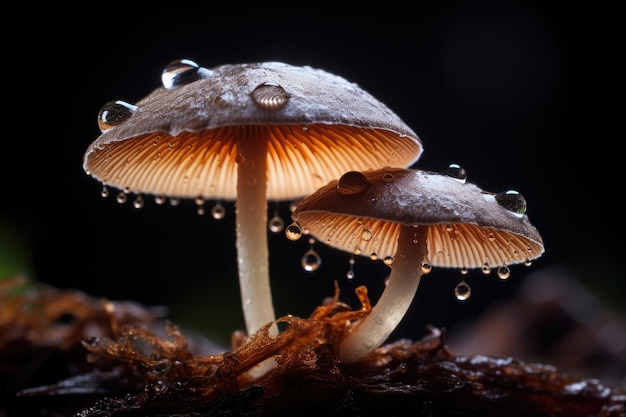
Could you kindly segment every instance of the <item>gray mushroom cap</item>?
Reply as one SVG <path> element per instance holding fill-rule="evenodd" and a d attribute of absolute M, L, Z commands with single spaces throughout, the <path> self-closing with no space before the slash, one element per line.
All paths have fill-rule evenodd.
<path fill-rule="evenodd" d="M 350 169 L 367 170 L 387 166 L 410 166 L 422 154 L 422 145 L 417 135 L 391 110 L 355 84 L 323 70 L 277 62 L 258 63 L 225 65 L 210 69 L 200 68 L 196 80 L 167 88 L 163 85 L 138 102 L 131 110 L 127 119 L 102 133 L 88 148 L 84 156 L 84 170 L 106 184 L 134 192 L 174 197 L 232 199 L 236 198 L 237 145 L 242 129 L 255 129 L 258 140 L 268 140 L 268 198 L 276 200 L 294 199 L 310 193 Z"/>
<path fill-rule="evenodd" d="M 365 172 L 349 172 L 338 180 L 334 180 L 300 202 L 291 215 L 305 234 L 312 234 L 320 241 L 343 250 L 369 256 L 374 253 L 380 258 L 395 256 L 400 225 L 429 225 L 427 240 L 430 265 L 457 268 L 495 267 L 527 262 L 540 256 L 544 251 L 543 241 L 536 228 L 532 226 L 523 208 L 508 206 L 497 194 L 484 191 L 474 184 L 462 182 L 449 176 L 432 172 L 399 168 L 386 168 Z"/>

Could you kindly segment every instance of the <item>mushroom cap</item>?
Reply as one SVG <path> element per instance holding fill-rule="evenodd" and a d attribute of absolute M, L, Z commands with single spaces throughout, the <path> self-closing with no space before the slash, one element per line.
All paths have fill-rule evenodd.
<path fill-rule="evenodd" d="M 446 175 L 427 171 L 398 168 L 386 168 L 363 172 L 348 172 L 338 180 L 332 181 L 301 201 L 291 215 L 305 234 L 310 234 L 329 245 L 347 251 L 369 256 L 374 252 L 380 259 L 395 255 L 401 225 L 429 225 L 427 238 L 429 262 L 434 266 L 458 268 L 495 267 L 525 262 L 538 257 L 544 252 L 543 241 L 535 227 L 531 225 L 525 212 L 525 202 L 520 195 L 514 195 L 523 206 L 518 212 L 506 208 L 507 197 L 484 191 L 475 185 Z M 512 205 L 513 210 L 520 206 Z"/>
<path fill-rule="evenodd" d="M 245 135 L 268 141 L 267 198 L 274 200 L 288 200 L 309 194 L 346 171 L 374 169 L 385 166 L 409 166 L 419 158 L 423 149 L 418 136 L 391 110 L 357 85 L 325 71 L 307 66 L 294 66 L 279 62 L 221 65 L 211 69 L 199 68 L 195 78 L 168 88 L 161 86 L 127 110 L 127 117 L 101 134 L 86 150 L 83 166 L 86 172 L 108 185 L 134 192 L 184 198 L 205 197 L 219 199 L 236 199 L 236 187 L 238 143 Z"/>

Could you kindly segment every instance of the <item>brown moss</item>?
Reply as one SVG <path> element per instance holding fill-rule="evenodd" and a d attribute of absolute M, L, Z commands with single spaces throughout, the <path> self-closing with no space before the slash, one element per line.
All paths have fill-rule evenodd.
<path fill-rule="evenodd" d="M 189 339 L 172 322 L 162 321 L 149 310 L 132 304 L 90 300 L 84 293 L 38 288 L 8 302 L 11 313 L 4 310 L 0 328 L 4 337 L 0 350 L 3 374 L 13 382 L 4 387 L 15 389 L 8 397 L 4 415 L 23 415 L 24 410 L 45 408 L 50 415 L 90 417 L 112 416 L 277 416 L 281 415 L 386 416 L 625 416 L 626 392 L 606 387 L 595 380 L 580 380 L 561 375 L 551 365 L 529 364 L 515 359 L 480 356 L 457 356 L 445 346 L 445 332 L 432 327 L 430 335 L 419 341 L 401 340 L 381 347 L 358 363 L 342 365 L 335 356 L 335 348 L 356 321 L 370 312 L 366 289 L 359 288 L 362 309 L 352 311 L 338 300 L 338 293 L 306 318 L 287 316 L 277 320 L 284 330 L 274 338 L 268 335 L 268 326 L 249 338 L 234 337 L 231 351 L 208 355 L 194 355 Z M 65 362 L 66 368 L 57 370 L 54 381 L 38 385 L 39 377 L 16 384 L 17 373 L 6 372 L 15 357 L 14 345 L 22 339 L 21 364 L 28 363 L 25 358 L 40 355 L 45 345 L 49 356 Z M 77 317 L 73 325 L 53 338 L 51 326 L 60 312 L 71 306 Z M 275 357 L 278 366 L 257 379 L 247 371 L 270 357 Z M 165 334 L 158 331 L 154 323 L 162 324 Z M 38 371 L 22 367 L 21 372 Z"/>

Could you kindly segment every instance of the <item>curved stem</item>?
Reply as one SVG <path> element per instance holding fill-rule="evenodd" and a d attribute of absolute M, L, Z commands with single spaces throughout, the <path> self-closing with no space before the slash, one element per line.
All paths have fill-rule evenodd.
<path fill-rule="evenodd" d="M 275 320 L 275 316 L 272 299 L 269 272 L 269 262 L 267 228 L 267 142 L 262 136 L 262 132 L 252 126 L 245 128 L 239 146 L 237 176 L 236 227 L 236 236 L 237 258 L 242 306 L 247 332 L 249 336 L 267 324 Z M 270 329 L 270 335 L 278 334 L 278 329 L 275 324 Z"/>
<path fill-rule="evenodd" d="M 421 226 L 417 227 L 402 225 L 400 229 L 397 248 L 388 282 L 380 298 L 367 317 L 357 324 L 355 329 L 351 331 L 341 343 L 339 349 L 339 358 L 342 362 L 349 363 L 356 362 L 383 344 L 405 315 L 411 304 L 420 282 L 422 274 L 422 263 L 427 254 L 427 236 L 428 226 Z"/>

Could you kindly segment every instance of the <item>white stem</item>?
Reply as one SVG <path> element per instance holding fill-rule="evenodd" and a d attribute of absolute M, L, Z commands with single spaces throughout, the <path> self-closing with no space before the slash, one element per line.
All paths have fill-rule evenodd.
<path fill-rule="evenodd" d="M 412 302 L 420 282 L 422 274 L 422 263 L 427 254 L 427 236 L 428 226 L 421 226 L 417 227 L 402 225 L 400 229 L 397 248 L 388 282 L 380 298 L 367 317 L 357 324 L 355 329 L 351 331 L 341 343 L 339 349 L 339 358 L 342 362 L 349 363 L 357 362 L 383 344 L 405 315 Z"/>
<path fill-rule="evenodd" d="M 266 171 L 267 159 L 267 143 L 260 132 L 254 127 L 247 127 L 239 144 L 239 160 L 237 172 L 236 234 L 237 259 L 239 274 L 239 280 L 243 312 L 247 332 L 249 336 L 256 332 L 262 327 L 275 320 L 275 316 L 272 299 L 269 272 L 269 262 L 267 228 L 267 175 Z M 278 334 L 278 329 L 276 325 L 270 327 L 270 335 Z"/>

